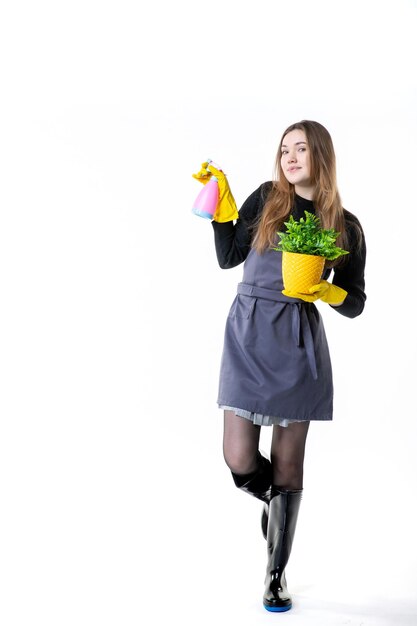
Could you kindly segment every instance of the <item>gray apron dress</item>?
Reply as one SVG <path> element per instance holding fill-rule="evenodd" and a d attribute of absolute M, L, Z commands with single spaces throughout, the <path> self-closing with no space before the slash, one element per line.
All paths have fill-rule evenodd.
<path fill-rule="evenodd" d="M 331 362 L 324 328 L 321 316 L 314 304 L 282 295 L 282 253 L 271 249 L 260 255 L 252 248 L 245 262 L 242 282 L 238 284 L 237 294 L 232 304 L 226 323 L 223 352 L 221 364 L 218 401 L 219 407 L 234 409 L 237 414 L 252 420 L 255 424 L 266 425 L 279 424 L 284 426 L 293 421 L 332 420 L 333 390 Z"/>

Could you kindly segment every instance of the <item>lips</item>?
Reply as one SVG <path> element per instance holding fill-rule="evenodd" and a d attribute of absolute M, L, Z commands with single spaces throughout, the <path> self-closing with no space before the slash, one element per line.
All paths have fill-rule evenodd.
<path fill-rule="evenodd" d="M 289 167 L 287 171 L 291 173 L 300 170 L 298 169 L 302 169 L 299 167 L 291 167 L 290 169 Z"/>

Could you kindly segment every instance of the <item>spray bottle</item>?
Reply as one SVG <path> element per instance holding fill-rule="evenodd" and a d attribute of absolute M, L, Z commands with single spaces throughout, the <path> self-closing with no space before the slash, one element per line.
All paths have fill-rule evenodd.
<path fill-rule="evenodd" d="M 211 176 L 208 182 L 202 188 L 194 202 L 192 211 L 195 215 L 212 220 L 217 209 L 219 198 L 219 187 L 217 179 L 215 176 Z M 212 160 L 208 159 L 208 164 L 213 163 L 213 166 L 220 170 Z"/>

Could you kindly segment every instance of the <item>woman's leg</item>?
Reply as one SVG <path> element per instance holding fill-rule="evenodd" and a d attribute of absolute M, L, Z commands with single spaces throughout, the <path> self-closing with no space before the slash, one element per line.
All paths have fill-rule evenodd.
<path fill-rule="evenodd" d="M 224 424 L 224 438 L 223 447 L 225 460 L 232 473 L 232 477 L 236 486 L 243 491 L 266 503 L 269 503 L 272 480 L 272 467 L 270 461 L 258 451 L 261 427 L 253 424 L 250 420 L 235 415 L 234 411 L 225 411 Z"/>
<path fill-rule="evenodd" d="M 303 488 L 303 471 L 305 447 L 310 421 L 305 422 L 296 422 L 290 423 L 288 427 L 274 426 L 271 445 L 271 458 L 273 473 L 273 484 L 284 490 L 299 490 Z"/>
<path fill-rule="evenodd" d="M 288 611 L 292 605 L 291 597 L 287 589 L 285 574 L 285 569 L 290 556 L 302 494 L 305 445 L 309 427 L 309 422 L 291 423 L 287 428 L 274 426 L 271 445 L 271 451 L 273 482 L 269 506 L 267 528 L 267 546 L 268 558 L 266 584 L 265 592 L 263 600 L 265 608 L 269 611 Z"/>
<path fill-rule="evenodd" d="M 250 474 L 256 471 L 258 466 L 258 459 L 257 461 L 260 433 L 260 426 L 255 425 L 249 420 L 245 418 L 237 416 L 233 411 L 224 410 L 224 425 L 223 452 L 225 461 L 232 473 L 240 475 L 245 475 Z"/>

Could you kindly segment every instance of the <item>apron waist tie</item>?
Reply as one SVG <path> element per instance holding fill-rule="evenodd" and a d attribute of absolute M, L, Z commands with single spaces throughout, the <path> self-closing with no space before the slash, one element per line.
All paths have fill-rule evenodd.
<path fill-rule="evenodd" d="M 279 290 L 273 290 L 256 286 L 241 282 L 237 287 L 237 293 L 243 295 L 280 302 L 286 304 L 291 305 L 292 313 L 292 332 L 295 343 L 299 347 L 303 341 L 312 375 L 314 380 L 318 379 L 316 359 L 315 354 L 313 337 L 305 304 L 303 300 L 295 298 L 290 298 L 286 296 Z"/>

